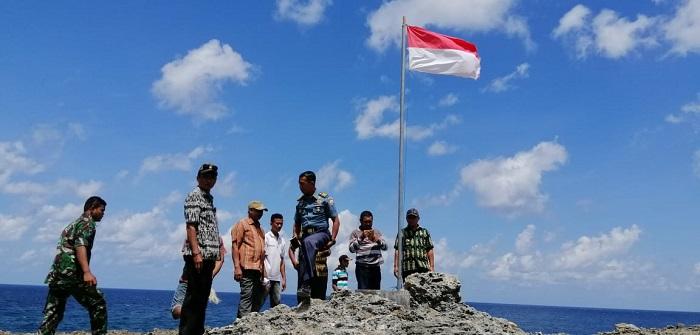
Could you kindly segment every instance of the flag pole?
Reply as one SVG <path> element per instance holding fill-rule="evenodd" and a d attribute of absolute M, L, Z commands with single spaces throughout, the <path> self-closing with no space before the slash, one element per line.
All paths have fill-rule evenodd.
<path fill-rule="evenodd" d="M 405 155 L 405 143 L 406 121 L 404 106 L 405 78 L 406 49 L 405 45 L 406 23 L 406 18 L 405 15 L 402 19 L 401 55 L 402 53 L 401 65 L 400 105 L 400 140 L 399 149 L 398 204 L 398 217 L 397 221 L 398 231 L 398 267 L 399 271 L 397 279 L 397 289 L 401 289 L 403 284 L 402 273 L 403 275 L 403 256 L 402 233 L 402 215 L 404 211 L 404 177 Z"/>

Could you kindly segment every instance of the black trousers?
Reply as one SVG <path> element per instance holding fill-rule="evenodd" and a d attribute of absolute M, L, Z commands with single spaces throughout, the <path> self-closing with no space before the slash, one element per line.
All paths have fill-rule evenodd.
<path fill-rule="evenodd" d="M 356 269 L 355 273 L 358 286 L 358 289 L 363 290 L 361 289 L 380 290 L 381 274 L 380 265 L 368 265 L 356 263 Z"/>
<path fill-rule="evenodd" d="M 181 310 L 181 314 L 179 326 L 179 335 L 202 335 L 204 332 L 204 325 L 207 305 L 212 283 L 212 278 L 215 260 L 204 260 L 201 268 L 199 272 L 196 270 L 192 256 L 184 256 L 185 264 L 185 270 L 188 280 L 188 284 L 187 289 Z"/>

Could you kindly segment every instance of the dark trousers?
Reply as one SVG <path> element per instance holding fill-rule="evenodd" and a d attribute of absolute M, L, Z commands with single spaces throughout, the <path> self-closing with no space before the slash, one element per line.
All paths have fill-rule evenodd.
<path fill-rule="evenodd" d="M 417 269 L 413 270 L 404 270 L 402 273 L 402 277 L 403 281 L 410 275 L 416 273 L 425 273 L 429 272 L 429 269 Z"/>
<path fill-rule="evenodd" d="M 269 281 L 269 288 L 263 288 L 262 304 L 264 304 L 265 299 L 269 296 L 270 304 L 270 308 L 273 308 L 281 303 L 281 281 Z"/>
<path fill-rule="evenodd" d="M 54 334 L 58 325 L 64 316 L 65 308 L 68 297 L 73 296 L 78 303 L 88 310 L 89 314 L 92 333 L 102 335 L 107 333 L 107 309 L 106 302 L 102 293 L 94 286 L 88 286 L 83 284 L 79 284 L 74 286 L 50 286 L 43 312 L 44 316 L 38 332 L 43 335 L 50 335 Z"/>
<path fill-rule="evenodd" d="M 261 306 L 264 300 L 262 282 L 262 275 L 261 271 L 245 269 L 243 271 L 240 283 L 240 300 L 237 314 L 237 318 L 240 318 L 253 312 L 259 312 Z"/>
<path fill-rule="evenodd" d="M 201 268 L 199 272 L 196 270 L 192 256 L 184 256 L 185 264 L 185 270 L 188 280 L 187 289 L 181 310 L 181 314 L 179 326 L 179 335 L 200 335 L 204 333 L 204 327 L 207 305 L 212 283 L 212 278 L 215 260 L 204 260 Z"/>
<path fill-rule="evenodd" d="M 381 274 L 380 265 L 368 265 L 356 263 L 356 269 L 355 273 L 358 286 L 358 289 L 363 290 L 361 289 L 380 290 Z"/>
<path fill-rule="evenodd" d="M 327 295 L 328 277 L 326 276 L 318 276 L 311 279 L 311 291 L 310 298 L 315 299 L 325 300 Z M 297 304 L 301 303 L 303 300 L 297 294 Z"/>
<path fill-rule="evenodd" d="M 316 253 L 318 249 L 326 245 L 330 241 L 331 237 L 330 232 L 326 229 L 324 229 L 302 237 L 300 255 L 300 279 L 302 283 L 315 277 L 315 267 Z"/>

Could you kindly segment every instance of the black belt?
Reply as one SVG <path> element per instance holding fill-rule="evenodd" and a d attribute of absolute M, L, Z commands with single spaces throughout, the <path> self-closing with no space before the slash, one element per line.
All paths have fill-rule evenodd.
<path fill-rule="evenodd" d="M 321 231 L 328 231 L 328 229 L 327 228 L 309 227 L 305 227 L 307 228 L 302 228 L 302 236 L 307 236 L 315 233 Z"/>

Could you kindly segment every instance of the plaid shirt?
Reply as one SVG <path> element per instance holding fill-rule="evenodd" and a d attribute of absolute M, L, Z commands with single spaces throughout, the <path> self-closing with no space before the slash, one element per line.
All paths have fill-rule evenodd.
<path fill-rule="evenodd" d="M 242 269 L 257 270 L 263 272 L 265 255 L 265 234 L 259 223 L 255 223 L 251 218 L 247 217 L 237 222 L 232 229 L 232 239 L 234 249 L 238 245 L 238 251 Z"/>
<path fill-rule="evenodd" d="M 402 265 L 403 271 L 424 270 L 428 270 L 430 269 L 427 255 L 428 251 L 432 250 L 434 246 L 429 232 L 425 228 L 419 227 L 415 232 L 407 227 L 402 230 L 402 246 L 403 250 L 402 261 Z M 399 238 L 397 234 L 394 249 L 399 250 Z"/>

